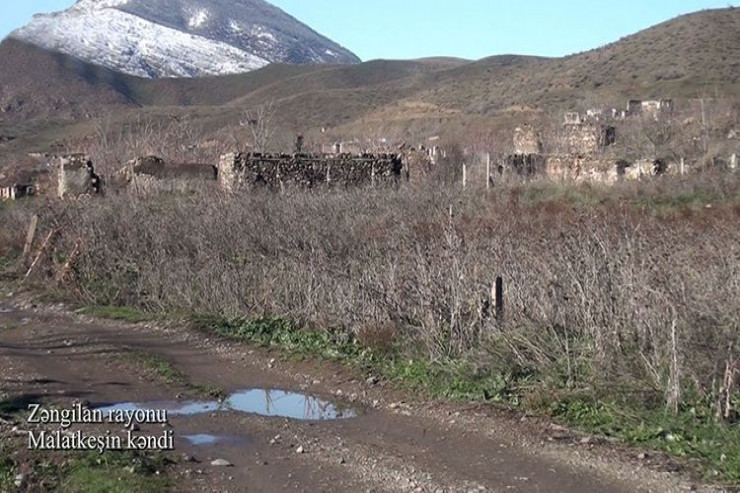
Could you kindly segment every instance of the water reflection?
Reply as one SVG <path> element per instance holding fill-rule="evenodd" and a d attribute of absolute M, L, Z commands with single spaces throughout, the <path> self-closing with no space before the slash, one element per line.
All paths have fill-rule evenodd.
<path fill-rule="evenodd" d="M 135 411 L 140 410 L 166 410 L 169 415 L 195 415 L 207 413 L 232 411 L 265 416 L 314 421 L 343 419 L 355 417 L 359 414 L 356 409 L 303 394 L 271 389 L 250 389 L 231 394 L 228 398 L 221 402 L 215 401 L 201 401 L 138 403 L 131 402 L 115 404 L 99 408 L 104 413 L 113 410 Z"/>

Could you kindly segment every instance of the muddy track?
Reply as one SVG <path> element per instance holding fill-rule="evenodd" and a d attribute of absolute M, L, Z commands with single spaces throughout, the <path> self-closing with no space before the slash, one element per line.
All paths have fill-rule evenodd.
<path fill-rule="evenodd" d="M 95 406 L 123 402 L 183 401 L 188 390 L 182 383 L 166 385 L 119 355 L 133 351 L 158 355 L 186 375 L 188 381 L 233 392 L 248 389 L 277 389 L 311 395 L 336 404 L 352 406 L 360 414 L 352 418 L 318 421 L 298 420 L 229 411 L 207 412 L 190 416 L 171 416 L 177 452 L 193 457 L 197 462 L 180 464 L 175 473 L 179 491 L 506 491 L 589 492 L 678 491 L 692 488 L 683 477 L 656 470 L 614 451 L 614 447 L 594 445 L 594 441 L 489 408 L 414 401 L 414 397 L 364 380 L 346 369 L 322 362 L 283 360 L 278 354 L 208 338 L 179 324 L 131 324 L 103 321 L 77 315 L 58 307 L 36 307 L 10 298 L 0 301 L 0 394 L 2 398 L 26 396 L 44 403 L 68 403 L 75 399 L 86 399 Z M 194 445 L 183 436 L 209 433 L 222 440 L 208 445 Z M 232 467 L 213 467 L 210 461 L 224 458 Z"/>

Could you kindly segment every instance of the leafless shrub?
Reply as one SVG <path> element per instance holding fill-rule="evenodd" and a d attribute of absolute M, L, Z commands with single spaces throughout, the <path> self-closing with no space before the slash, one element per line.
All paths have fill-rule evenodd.
<path fill-rule="evenodd" d="M 267 152 L 267 151 L 275 132 L 275 128 L 273 120 L 276 112 L 274 101 L 268 101 L 255 109 L 245 111 L 244 117 L 239 123 L 241 127 L 248 129 L 251 136 L 252 145 L 257 152 Z"/>
<path fill-rule="evenodd" d="M 54 272 L 75 248 L 81 249 L 69 287 L 86 303 L 138 305 L 150 309 L 293 317 L 316 326 L 345 328 L 370 345 L 398 344 L 432 359 L 465 358 L 490 368 L 551 376 L 569 388 L 647 395 L 674 410 L 685 398 L 686 388 L 717 403 L 718 417 L 733 416 L 731 396 L 737 396 L 737 349 L 740 343 L 740 234 L 736 226 L 740 209 L 731 205 L 697 211 L 680 207 L 684 196 L 735 197 L 740 183 L 726 175 L 717 181 L 708 176 L 692 183 L 667 177 L 648 185 L 622 184 L 609 189 L 609 201 L 598 188 L 576 187 L 550 190 L 551 200 L 534 198 L 534 189 L 519 186 L 488 193 L 463 193 L 460 188 L 429 185 L 390 190 L 376 189 L 273 193 L 257 191 L 230 199 L 212 195 L 158 196 L 133 203 L 114 196 L 93 204 L 68 204 L 45 212 L 43 221 L 64 227 L 49 266 Z M 505 278 L 505 319 L 493 317 L 490 295 L 495 276 Z M 656 206 L 678 200 L 661 214 L 654 213 Z"/>
<path fill-rule="evenodd" d="M 123 168 L 126 163 L 135 158 L 150 155 L 155 155 L 170 163 L 213 163 L 218 161 L 219 156 L 227 151 L 228 139 L 224 138 L 228 130 L 222 130 L 219 135 L 208 135 L 202 126 L 192 121 L 189 117 L 172 115 L 167 121 L 151 119 L 140 114 L 135 120 L 121 125 L 116 123 L 109 117 L 96 121 L 94 138 L 66 150 L 70 152 L 84 152 L 90 156 L 98 172 L 109 176 Z"/>

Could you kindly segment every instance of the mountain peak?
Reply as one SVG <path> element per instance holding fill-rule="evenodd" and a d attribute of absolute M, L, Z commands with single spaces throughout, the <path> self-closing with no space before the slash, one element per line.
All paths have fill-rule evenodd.
<path fill-rule="evenodd" d="M 360 61 L 354 54 L 319 34 L 281 10 L 263 0 L 79 0 L 70 8 L 59 13 L 36 15 L 30 23 L 12 33 L 11 37 L 88 62 L 128 74 L 151 78 L 174 77 L 195 77 L 248 72 L 272 63 L 310 64 L 319 63 L 356 63 Z"/>
<path fill-rule="evenodd" d="M 78 0 L 72 8 L 83 9 L 99 9 L 104 8 L 117 7 L 125 5 L 130 0 Z"/>

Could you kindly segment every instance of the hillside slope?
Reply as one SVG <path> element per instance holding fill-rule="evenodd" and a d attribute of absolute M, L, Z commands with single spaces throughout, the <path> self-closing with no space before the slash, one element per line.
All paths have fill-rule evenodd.
<path fill-rule="evenodd" d="M 9 39 L 0 44 L 0 64 L 8 69 L 0 72 L 0 107 L 8 110 L 0 115 L 0 125 L 47 126 L 52 122 L 115 114 L 118 119 L 137 118 L 142 110 L 154 118 L 178 113 L 200 119 L 212 130 L 237 123 L 243 111 L 272 100 L 277 110 L 276 121 L 288 128 L 287 132 L 340 128 L 356 134 L 378 132 L 439 132 L 450 122 L 463 131 L 473 123 L 503 121 L 514 124 L 509 108 L 527 108 L 552 112 L 596 106 L 624 107 L 627 99 L 660 97 L 678 99 L 713 96 L 740 97 L 740 9 L 726 8 L 685 15 L 597 49 L 563 58 L 549 58 L 503 55 L 472 62 L 454 59 L 429 59 L 413 61 L 378 60 L 354 65 L 296 65 L 274 64 L 245 74 L 189 79 L 149 79 L 124 75 Z M 122 108 L 132 112 L 117 112 Z"/>
<path fill-rule="evenodd" d="M 430 77 L 421 95 L 430 102 L 484 112 L 495 110 L 514 104 L 525 104 L 545 107 L 556 106 L 572 107 L 597 100 L 631 97 L 695 97 L 699 95 L 720 93 L 740 95 L 740 9 L 729 8 L 697 12 L 676 18 L 600 48 L 562 58 L 549 59 L 494 57 L 469 64 Z"/>
<path fill-rule="evenodd" d="M 58 121 L 73 120 L 101 114 L 125 107 L 137 106 L 132 99 L 128 85 L 129 78 L 117 72 L 90 64 L 59 53 L 50 52 L 9 37 L 0 44 L 0 123 L 17 124 L 35 120 L 51 120 Z"/>

